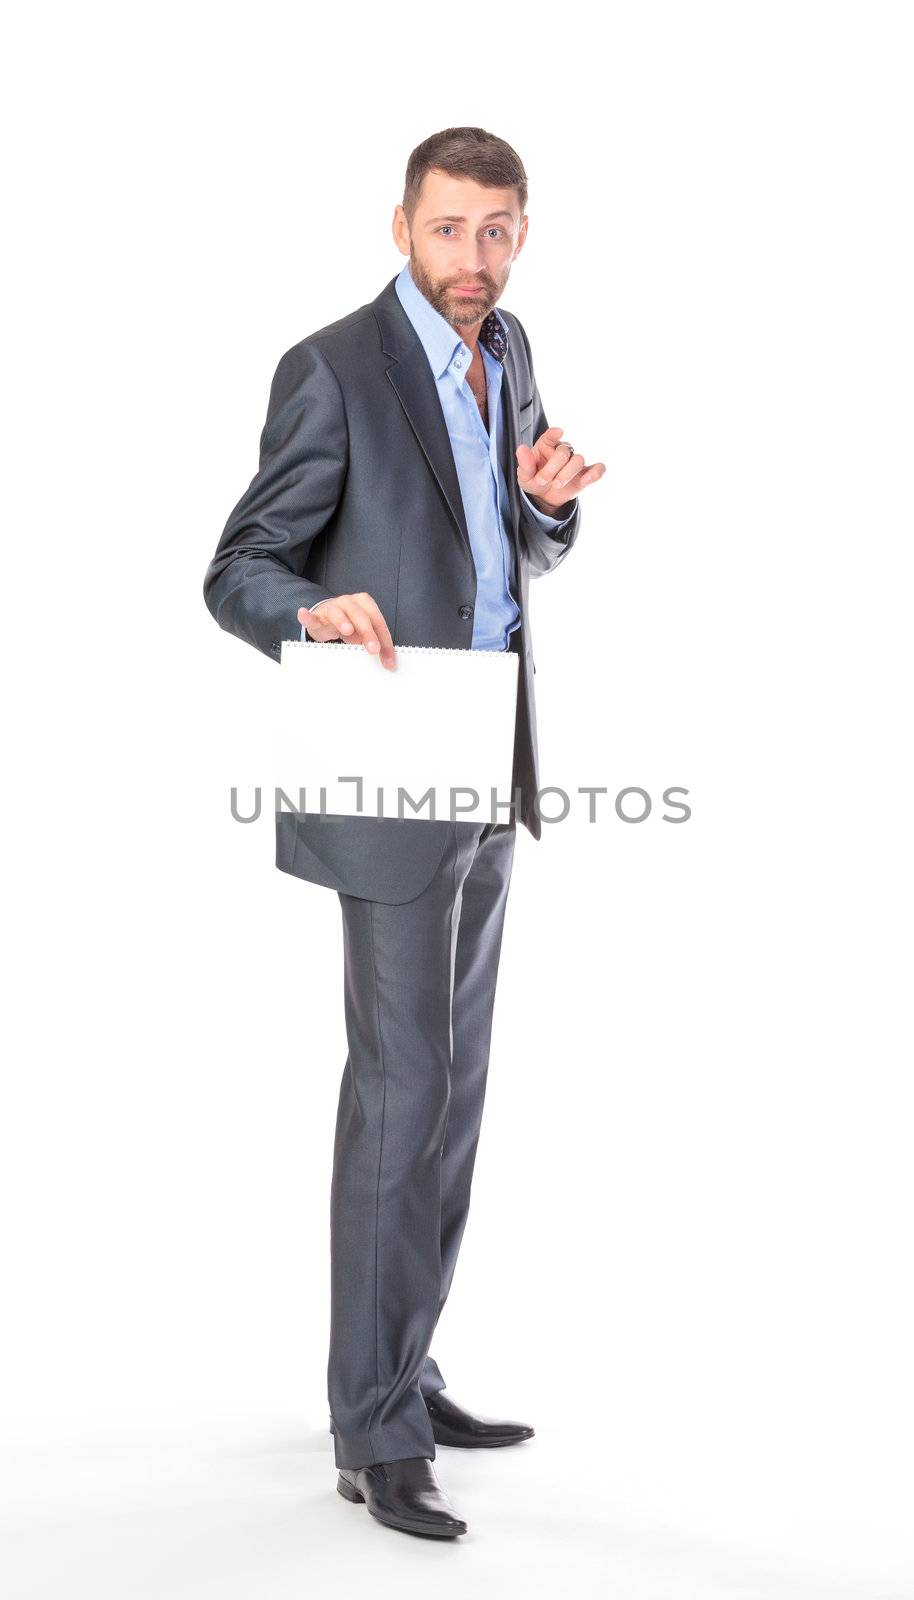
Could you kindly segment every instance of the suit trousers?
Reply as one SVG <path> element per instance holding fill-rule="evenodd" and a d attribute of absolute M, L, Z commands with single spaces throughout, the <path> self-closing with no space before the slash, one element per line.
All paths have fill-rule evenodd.
<path fill-rule="evenodd" d="M 428 886 L 410 902 L 391 904 L 339 893 L 343 923 L 345 1012 L 348 1050 L 338 1105 L 331 1190 L 331 1314 L 328 1391 L 336 1466 L 351 1468 L 408 1457 L 436 1458 L 435 1442 L 424 1396 L 446 1384 L 428 1349 L 449 1291 L 467 1217 L 486 1086 L 496 982 L 516 835 L 516 818 L 503 823 L 453 822 L 441 863 Z"/>

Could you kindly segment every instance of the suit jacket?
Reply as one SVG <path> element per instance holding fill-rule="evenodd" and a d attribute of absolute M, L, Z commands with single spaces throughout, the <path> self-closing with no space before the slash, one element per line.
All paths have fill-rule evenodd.
<path fill-rule="evenodd" d="M 229 517 L 204 580 L 205 602 L 218 624 L 278 663 L 282 640 L 301 638 L 298 608 L 341 593 L 368 592 L 378 604 L 396 644 L 471 648 L 476 575 L 450 439 L 426 353 L 396 294 L 394 277 L 373 301 L 303 339 L 281 357 L 273 377 L 257 473 Z M 533 652 L 528 599 L 529 579 L 553 570 L 567 555 L 578 534 L 581 513 L 576 499 L 554 511 L 566 526 L 548 533 L 529 513 L 516 483 L 516 444 L 532 444 L 548 426 L 535 380 L 528 337 L 516 316 L 498 307 L 510 331 L 503 371 L 506 467 L 520 625 L 510 639 L 520 658 L 512 787 L 513 813 L 538 840 L 542 824 L 532 805 L 538 782 Z M 416 818 L 336 817 L 276 811 L 276 864 L 281 870 L 358 897 L 403 904 L 423 891 L 442 857 L 451 822 Z"/>

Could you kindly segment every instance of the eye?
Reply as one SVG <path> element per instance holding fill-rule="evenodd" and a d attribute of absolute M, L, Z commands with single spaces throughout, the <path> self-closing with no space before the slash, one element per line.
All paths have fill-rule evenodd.
<path fill-rule="evenodd" d="M 496 226 L 492 226 L 486 231 L 491 235 L 502 236 L 503 230 Z"/>
<path fill-rule="evenodd" d="M 452 230 L 452 225 L 443 225 L 437 230 L 439 233 L 443 233 L 448 230 Z"/>

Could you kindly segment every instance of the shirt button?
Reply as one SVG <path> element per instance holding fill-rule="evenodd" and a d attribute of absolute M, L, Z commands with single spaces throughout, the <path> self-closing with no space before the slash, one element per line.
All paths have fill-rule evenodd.
<path fill-rule="evenodd" d="M 473 616 L 473 607 L 465 604 L 458 607 L 458 615 L 461 619 L 466 620 Z"/>

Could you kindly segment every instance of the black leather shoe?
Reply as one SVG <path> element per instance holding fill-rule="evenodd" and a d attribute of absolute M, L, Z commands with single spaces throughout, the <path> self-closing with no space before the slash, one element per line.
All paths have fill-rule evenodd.
<path fill-rule="evenodd" d="M 410 1533 L 435 1537 L 454 1537 L 467 1532 L 467 1524 L 457 1517 L 451 1504 L 438 1482 L 432 1461 L 424 1457 L 415 1457 L 350 1469 L 340 1469 L 337 1487 L 339 1494 L 353 1503 L 365 1503 L 370 1514 L 386 1526 Z"/>
<path fill-rule="evenodd" d="M 506 1446 L 534 1437 L 534 1427 L 514 1422 L 497 1420 L 468 1412 L 462 1408 L 443 1389 L 424 1397 L 433 1426 L 433 1435 L 437 1445 L 468 1448 Z"/>

